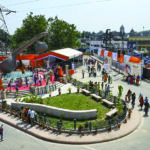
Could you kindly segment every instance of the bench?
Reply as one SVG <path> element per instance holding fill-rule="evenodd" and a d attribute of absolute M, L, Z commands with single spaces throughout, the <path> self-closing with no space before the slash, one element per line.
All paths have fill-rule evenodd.
<path fill-rule="evenodd" d="M 111 107 L 115 104 L 105 99 L 102 100 L 103 102 L 104 103 Z"/>
<path fill-rule="evenodd" d="M 101 100 L 102 98 L 99 96 L 95 94 L 91 94 L 91 96 L 97 100 Z"/>
<path fill-rule="evenodd" d="M 112 110 L 107 113 L 106 112 L 106 117 L 110 117 L 118 112 L 118 108 L 117 110 L 116 108 Z"/>
<path fill-rule="evenodd" d="M 83 89 L 82 88 L 82 92 L 86 94 L 86 95 L 90 95 L 90 91 Z"/>

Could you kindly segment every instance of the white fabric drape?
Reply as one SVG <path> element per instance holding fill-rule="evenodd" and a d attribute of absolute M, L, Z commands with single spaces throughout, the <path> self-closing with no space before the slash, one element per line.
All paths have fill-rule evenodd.
<path fill-rule="evenodd" d="M 101 56 L 101 50 L 103 49 L 99 48 L 98 51 L 98 56 Z"/>
<path fill-rule="evenodd" d="M 131 56 L 127 55 L 124 55 L 124 63 L 130 62 L 129 61 L 129 60 Z"/>
<path fill-rule="evenodd" d="M 105 58 L 108 54 L 108 51 L 106 49 L 104 52 L 104 53 Z"/>
<path fill-rule="evenodd" d="M 112 55 L 112 59 L 116 61 L 117 61 L 117 53 L 114 53 L 113 51 Z"/>

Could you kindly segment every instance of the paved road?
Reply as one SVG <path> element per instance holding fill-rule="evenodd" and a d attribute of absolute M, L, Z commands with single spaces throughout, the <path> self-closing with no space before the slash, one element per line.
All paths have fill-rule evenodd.
<path fill-rule="evenodd" d="M 131 134 L 121 139 L 110 142 L 96 144 L 88 145 L 68 145 L 52 143 L 43 141 L 35 138 L 22 132 L 11 127 L 7 125 L 4 125 L 4 141 L 0 143 L 0 150 L 51 150 L 49 149 L 56 150 L 85 150 L 109 150 L 107 149 L 116 150 L 149 150 L 150 144 L 150 140 L 149 142 L 150 136 L 150 118 L 148 117 L 144 117 L 144 112 L 141 111 L 140 113 L 142 117 L 142 122 L 138 129 Z M 148 96 L 150 100 L 150 83 L 142 82 L 141 86 L 128 85 L 128 84 L 122 81 L 121 82 L 121 77 L 118 73 L 113 72 L 110 74 L 114 75 L 113 80 L 113 93 L 116 95 L 118 92 L 118 85 L 123 85 L 124 89 L 123 96 L 124 96 L 129 88 L 135 92 L 136 92 L 137 96 L 138 96 L 140 92 L 142 92 L 144 96 Z M 81 75 L 82 68 L 78 69 L 77 68 L 78 74 L 79 75 L 75 75 L 78 79 L 82 80 L 81 77 L 82 73 Z M 99 77 L 95 78 L 91 79 L 97 81 L 101 81 L 101 76 L 99 73 Z M 136 108 L 134 109 L 139 109 L 138 105 L 138 101 L 136 101 Z M 84 81 L 89 80 L 87 76 L 84 80 L 83 78 Z"/>

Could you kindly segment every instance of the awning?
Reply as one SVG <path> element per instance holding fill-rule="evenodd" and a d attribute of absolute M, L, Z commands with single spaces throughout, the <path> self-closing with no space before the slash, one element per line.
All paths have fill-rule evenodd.
<path fill-rule="evenodd" d="M 74 49 L 69 48 L 65 48 L 65 49 L 56 50 L 45 53 L 35 57 L 35 61 L 43 59 L 49 56 L 53 56 L 59 59 L 66 60 L 73 59 L 71 58 L 77 57 L 83 54 L 82 53 L 82 52 L 79 51 Z"/>
<path fill-rule="evenodd" d="M 82 55 L 83 53 L 77 50 L 69 48 L 65 48 L 63 49 L 52 51 L 52 55 L 55 56 L 59 57 L 66 60 L 74 58 Z"/>
<path fill-rule="evenodd" d="M 141 63 L 141 60 L 139 58 L 132 56 L 131 56 L 129 60 L 129 62 L 134 63 Z"/>

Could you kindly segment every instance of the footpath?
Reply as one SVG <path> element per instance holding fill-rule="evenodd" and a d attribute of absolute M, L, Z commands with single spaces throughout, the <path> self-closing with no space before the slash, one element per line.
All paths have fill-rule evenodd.
<path fill-rule="evenodd" d="M 63 133 L 60 134 L 56 132 L 52 132 L 51 130 L 43 129 L 44 128 L 37 126 L 39 125 L 34 125 L 32 128 L 31 125 L 25 122 L 24 122 L 20 119 L 10 115 L 3 112 L 0 112 L 0 121 L 18 129 L 30 135 L 40 139 L 43 140 L 51 142 L 67 144 L 89 144 L 105 142 L 115 140 L 123 137 L 130 134 L 131 133 L 135 130 L 137 129 L 140 124 L 141 120 L 141 116 L 140 114 L 137 110 L 133 110 L 132 114 L 130 119 L 128 119 L 127 123 L 122 123 L 120 128 L 115 128 L 110 131 L 100 132 L 96 134 L 92 133 L 90 134 L 86 134 L 83 136 L 80 134 L 74 134 L 70 135 Z"/>

